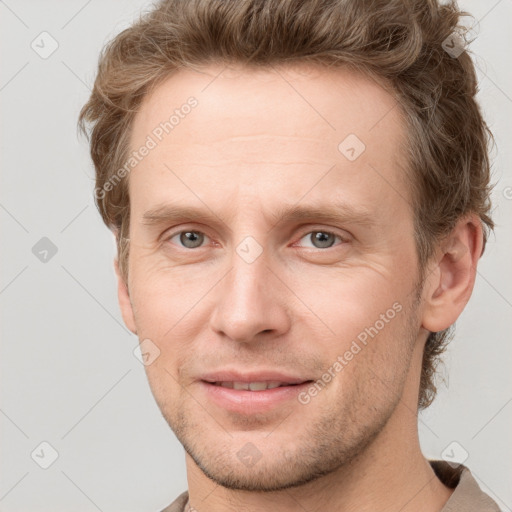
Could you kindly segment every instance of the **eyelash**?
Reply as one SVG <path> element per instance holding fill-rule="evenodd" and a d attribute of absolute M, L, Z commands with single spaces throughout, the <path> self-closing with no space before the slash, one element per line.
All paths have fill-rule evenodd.
<path fill-rule="evenodd" d="M 303 239 L 304 237 L 313 233 L 321 233 L 329 235 L 333 235 L 341 241 L 340 246 L 344 243 L 348 242 L 347 238 L 340 235 L 335 232 L 321 229 L 315 229 L 304 233 L 300 236 L 299 241 Z M 209 238 L 204 232 L 198 230 L 190 229 L 182 229 L 182 230 L 172 233 L 165 237 L 164 242 L 170 242 L 171 239 L 178 235 L 185 233 L 190 232 L 203 235 Z M 324 248 L 309 247 L 309 249 L 316 249 L 321 251 L 325 251 L 329 249 L 333 249 L 338 246 L 336 245 Z M 192 251 L 197 250 L 203 247 L 202 246 L 192 249 L 181 246 L 178 246 L 180 249 Z"/>

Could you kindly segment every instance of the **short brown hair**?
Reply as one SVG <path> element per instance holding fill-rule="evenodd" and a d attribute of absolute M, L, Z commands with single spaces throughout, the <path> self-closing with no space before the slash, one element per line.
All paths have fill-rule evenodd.
<path fill-rule="evenodd" d="M 106 186 L 127 161 L 132 121 L 145 96 L 179 67 L 191 67 L 217 63 L 262 66 L 303 62 L 331 66 L 348 66 L 388 84 L 408 125 L 408 137 L 404 143 L 411 178 L 415 220 L 415 237 L 420 269 L 424 269 L 441 237 L 449 233 L 459 218 L 468 213 L 476 213 L 483 223 L 484 247 L 490 229 L 494 227 L 490 214 L 490 168 L 488 152 L 492 137 L 476 101 L 477 81 L 472 60 L 465 50 L 457 58 L 443 48 L 455 32 L 465 35 L 460 23 L 461 12 L 455 1 L 442 4 L 434 0 L 161 0 L 132 26 L 119 34 L 103 48 L 92 95 L 79 114 L 79 129 L 87 135 L 85 123 L 91 123 L 90 151 L 96 172 L 96 203 L 104 221 L 116 234 L 121 275 L 127 281 L 128 265 L 130 205 L 126 175 L 117 186 Z M 421 410 L 431 404 L 436 394 L 434 379 L 436 366 L 448 340 L 448 330 L 429 334 L 424 352 L 418 406 Z"/>

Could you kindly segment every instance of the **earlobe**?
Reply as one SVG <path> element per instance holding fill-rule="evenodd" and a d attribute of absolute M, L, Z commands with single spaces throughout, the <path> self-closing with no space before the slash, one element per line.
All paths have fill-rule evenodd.
<path fill-rule="evenodd" d="M 425 283 L 425 290 L 426 294 L 422 326 L 433 333 L 446 329 L 454 323 L 465 307 L 471 295 L 475 282 L 477 262 L 481 255 L 483 244 L 483 234 L 481 220 L 474 214 L 462 218 L 440 245 L 435 266 L 431 269 Z"/>
<path fill-rule="evenodd" d="M 125 324 L 132 333 L 137 334 L 137 331 L 134 318 L 133 309 L 131 303 L 127 285 L 121 275 L 119 267 L 119 263 L 117 257 L 114 260 L 114 267 L 116 272 L 118 284 L 118 300 L 120 307 L 123 319 Z"/>

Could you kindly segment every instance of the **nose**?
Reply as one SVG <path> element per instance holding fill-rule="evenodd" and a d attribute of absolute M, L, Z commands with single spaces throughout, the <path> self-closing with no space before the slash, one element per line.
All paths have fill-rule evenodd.
<path fill-rule="evenodd" d="M 238 253 L 233 254 L 231 269 L 219 285 L 215 308 L 211 316 L 210 323 L 211 327 L 217 334 L 241 343 L 251 343 L 275 338 L 286 333 L 289 329 L 292 321 L 286 304 L 291 302 L 286 292 L 287 288 L 283 284 L 281 280 L 276 277 L 278 270 L 270 268 L 269 261 L 264 252 L 255 261 L 249 262 L 240 257 Z"/>

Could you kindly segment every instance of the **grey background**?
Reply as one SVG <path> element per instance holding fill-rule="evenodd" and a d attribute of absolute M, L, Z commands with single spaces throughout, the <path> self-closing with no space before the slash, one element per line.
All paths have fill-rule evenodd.
<path fill-rule="evenodd" d="M 0 509 L 4 511 L 159 511 L 187 487 L 183 449 L 161 416 L 149 388 L 143 366 L 133 354 L 138 340 L 124 327 L 117 302 L 115 276 L 112 265 L 115 252 L 113 237 L 101 222 L 93 201 L 93 169 L 85 139 L 77 139 L 76 120 L 93 82 L 99 52 L 105 42 L 131 23 L 151 3 L 140 0 L 104 1 L 94 0 L 52 1 L 0 0 L 1 65 L 0 69 L 1 145 L 0 221 L 2 230 L 0 287 L 1 323 L 1 448 Z M 477 38 L 472 45 L 480 80 L 479 99 L 498 143 L 494 158 L 494 216 L 497 228 L 480 263 L 473 297 L 457 324 L 457 334 L 445 359 L 448 387 L 441 386 L 437 401 L 419 417 L 421 444 L 427 458 L 439 458 L 448 451 L 468 465 L 484 490 L 505 510 L 512 510 L 511 467 L 512 384 L 511 380 L 512 274 L 510 264 L 512 249 L 512 183 L 510 138 L 512 131 L 512 69 L 510 65 L 512 0 L 466 0 L 459 3 L 479 20 Z M 45 60 L 31 46 L 33 41 L 48 50 L 52 42 L 40 33 L 46 30 L 58 44 L 57 50 Z M 40 443 L 47 442 L 59 453 L 56 461 L 45 470 L 39 464 L 50 461 L 51 450 Z M 43 237 L 49 238 L 58 251 L 45 254 Z"/>

